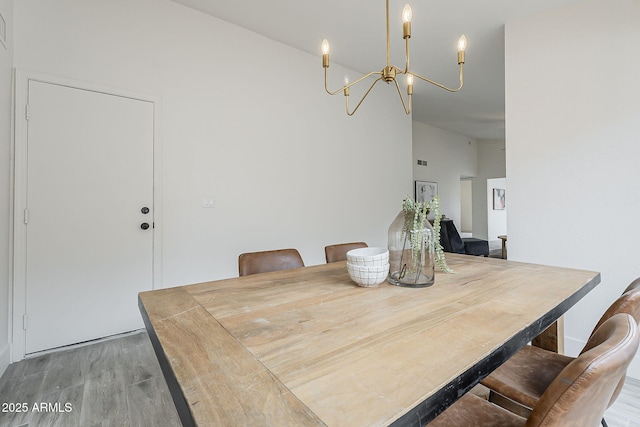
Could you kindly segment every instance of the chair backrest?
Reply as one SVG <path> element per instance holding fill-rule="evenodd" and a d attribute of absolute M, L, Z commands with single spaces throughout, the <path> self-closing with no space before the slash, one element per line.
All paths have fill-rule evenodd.
<path fill-rule="evenodd" d="M 441 220 L 440 237 L 440 242 L 445 252 L 465 254 L 465 248 L 464 243 L 459 234 L 452 220 L 446 219 L 448 220 Z"/>
<path fill-rule="evenodd" d="M 548 427 L 573 426 L 598 426 L 609 404 L 611 397 L 637 351 L 640 340 L 637 323 L 630 315 L 621 313 L 613 316 L 602 324 L 589 340 L 585 351 L 562 370 L 545 391 L 527 419 L 525 426 L 530 427 L 543 425 Z"/>
<path fill-rule="evenodd" d="M 627 313 L 634 317 L 637 323 L 640 323 L 640 278 L 637 278 L 628 286 L 620 297 L 612 304 L 609 307 L 602 316 L 593 330 L 592 334 L 607 320 L 614 315 L 620 313 Z"/>
<path fill-rule="evenodd" d="M 346 253 L 350 250 L 360 248 L 365 248 L 369 246 L 363 242 L 354 242 L 352 243 L 348 243 L 336 244 L 325 246 L 325 257 L 327 263 L 342 261 L 346 260 Z"/>
<path fill-rule="evenodd" d="M 241 254 L 238 259 L 239 275 L 243 276 L 260 273 L 268 272 L 304 267 L 303 261 L 299 253 L 296 249 L 278 249 L 280 250 L 263 251 L 259 252 L 245 253 Z"/>
<path fill-rule="evenodd" d="M 616 314 L 625 313 L 631 315 L 635 320 L 638 325 L 640 322 L 640 278 L 637 278 L 625 289 L 620 297 L 612 304 L 609 307 L 602 316 L 592 332 L 592 336 L 603 323 Z M 612 396 L 608 406 L 612 405 L 619 395 L 624 385 L 625 380 L 625 376 L 623 376 Z M 586 345 L 582 352 L 587 351 Z"/>

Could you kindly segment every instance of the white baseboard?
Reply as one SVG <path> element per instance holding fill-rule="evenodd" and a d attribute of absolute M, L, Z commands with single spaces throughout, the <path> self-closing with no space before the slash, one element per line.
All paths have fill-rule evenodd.
<path fill-rule="evenodd" d="M 581 352 L 584 347 L 586 343 L 582 341 L 570 338 L 565 336 L 564 343 L 564 350 L 565 348 L 564 354 L 573 357 L 577 356 Z"/>
<path fill-rule="evenodd" d="M 565 354 L 574 357 L 578 355 L 583 348 L 586 343 L 575 339 L 565 337 Z M 640 352 L 638 352 L 635 357 L 632 361 L 627 371 L 627 376 L 635 379 L 640 380 Z"/>
<path fill-rule="evenodd" d="M 500 240 L 490 240 L 489 243 L 489 248 L 490 250 L 494 250 L 501 249 L 502 247 L 502 241 Z"/>
<path fill-rule="evenodd" d="M 633 378 L 637 380 L 640 380 L 640 353 L 638 353 L 632 361 L 627 371 L 627 377 L 629 377 Z"/>
<path fill-rule="evenodd" d="M 5 344 L 5 345 L 0 351 L 0 376 L 2 376 L 6 370 L 10 363 L 10 348 L 9 344 Z"/>

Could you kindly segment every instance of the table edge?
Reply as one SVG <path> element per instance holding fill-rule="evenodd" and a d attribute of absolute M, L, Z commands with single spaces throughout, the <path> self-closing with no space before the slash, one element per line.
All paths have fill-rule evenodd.
<path fill-rule="evenodd" d="M 149 317 L 143 302 L 139 294 L 138 299 L 138 306 L 144 323 L 161 369 L 169 390 L 177 412 L 183 427 L 195 427 L 196 425 L 188 403 L 174 373 Z"/>
<path fill-rule="evenodd" d="M 568 298 L 527 327 L 516 334 L 501 347 L 495 350 L 464 373 L 428 398 L 411 409 L 390 424 L 394 427 L 422 427 L 431 421 L 466 393 L 494 370 L 505 362 L 534 338 L 545 330 L 564 314 L 597 285 L 601 282 L 601 274 L 594 272 L 595 276 Z"/>

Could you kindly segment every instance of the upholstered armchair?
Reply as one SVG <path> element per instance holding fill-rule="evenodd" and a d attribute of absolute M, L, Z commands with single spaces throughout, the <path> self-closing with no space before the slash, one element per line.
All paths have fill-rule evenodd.
<path fill-rule="evenodd" d="M 461 238 L 452 220 L 450 219 L 442 219 L 441 222 L 440 241 L 444 251 L 448 252 L 481 256 L 487 257 L 489 254 L 489 248 L 488 241 L 475 238 Z"/>

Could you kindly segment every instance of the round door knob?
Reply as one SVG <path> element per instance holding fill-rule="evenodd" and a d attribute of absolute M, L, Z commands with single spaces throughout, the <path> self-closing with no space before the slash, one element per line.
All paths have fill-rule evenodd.
<path fill-rule="evenodd" d="M 150 210 L 149 209 L 148 207 L 144 207 L 141 209 L 141 213 L 144 214 L 148 214 Z"/>
<path fill-rule="evenodd" d="M 145 222 L 141 224 L 140 227 L 143 230 L 147 230 L 149 228 L 149 224 Z"/>

